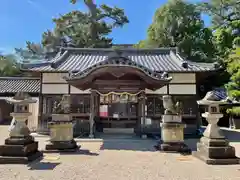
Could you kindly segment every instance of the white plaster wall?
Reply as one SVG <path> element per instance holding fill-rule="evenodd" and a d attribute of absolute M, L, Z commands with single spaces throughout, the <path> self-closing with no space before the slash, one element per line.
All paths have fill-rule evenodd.
<path fill-rule="evenodd" d="M 84 91 L 80 90 L 77 88 L 73 86 L 70 86 L 70 94 L 90 94 L 90 89 L 88 89 Z"/>
<path fill-rule="evenodd" d="M 64 76 L 68 76 L 68 73 L 42 73 L 42 82 L 45 83 L 67 83 L 63 78 Z"/>
<path fill-rule="evenodd" d="M 42 84 L 42 94 L 68 94 L 68 84 Z"/>
<path fill-rule="evenodd" d="M 167 86 L 165 86 L 161 88 L 154 91 L 153 91 L 149 89 L 145 89 L 145 93 L 148 94 L 167 94 Z"/>
<path fill-rule="evenodd" d="M 32 104 L 29 104 L 29 112 L 33 113 L 31 114 L 33 115 L 29 116 L 28 121 L 28 126 L 31 131 L 35 131 L 36 130 L 38 126 L 38 122 L 39 108 L 39 98 L 34 98 L 36 97 L 32 98 L 38 101 L 37 102 Z"/>
<path fill-rule="evenodd" d="M 169 77 L 170 77 L 174 78 L 170 81 L 170 85 L 172 83 L 196 83 L 196 77 L 195 73 L 169 73 Z"/>
<path fill-rule="evenodd" d="M 169 94 L 196 94 L 196 85 L 194 84 L 170 84 L 169 87 Z"/>

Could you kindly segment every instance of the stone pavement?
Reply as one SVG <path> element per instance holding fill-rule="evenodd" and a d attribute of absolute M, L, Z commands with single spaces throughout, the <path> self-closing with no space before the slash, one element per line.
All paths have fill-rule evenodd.
<path fill-rule="evenodd" d="M 155 141 L 149 139 L 145 140 L 129 139 L 121 139 L 103 138 L 105 139 L 93 142 L 85 140 L 84 141 L 78 140 L 82 147 L 80 151 L 72 154 L 56 153 L 49 153 L 45 154 L 44 159 L 39 162 L 34 162 L 29 165 L 0 165 L 0 180 L 109 180 L 156 180 L 226 180 L 240 180 L 240 165 L 220 166 L 209 166 L 191 156 L 182 156 L 178 154 L 171 154 L 161 153 L 154 150 Z M 236 146 L 237 155 L 240 156 L 240 144 L 239 133 L 233 134 L 227 131 L 226 135 L 232 138 L 232 145 Z M 0 143 L 2 144 L 8 133 L 8 126 L 0 126 Z M 47 138 L 43 136 L 44 137 L 36 137 L 41 149 L 44 149 Z M 197 140 L 192 139 L 185 142 L 194 149 Z"/>

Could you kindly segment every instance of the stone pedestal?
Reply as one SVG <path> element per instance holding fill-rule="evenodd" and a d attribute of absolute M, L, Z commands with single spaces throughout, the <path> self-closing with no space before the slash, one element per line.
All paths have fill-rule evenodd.
<path fill-rule="evenodd" d="M 159 124 L 161 125 L 161 140 L 157 146 L 156 147 L 158 150 L 168 152 L 181 152 L 183 153 L 190 152 L 190 150 L 184 142 L 184 131 L 185 123 L 184 125 L 181 121 L 181 117 L 177 115 L 164 115 L 163 118 L 163 123 Z"/>
<path fill-rule="evenodd" d="M 208 123 L 209 123 L 203 135 L 204 135 L 197 144 L 197 152 L 194 152 L 193 155 L 207 164 L 225 165 L 228 164 L 238 164 L 240 163 L 240 159 L 235 156 L 235 148 L 229 145 L 229 143 L 216 123 L 220 120 L 218 119 L 223 117 L 223 116 L 219 111 L 219 105 L 217 104 L 209 104 L 208 112 L 203 113 L 202 116 L 207 119 Z"/>
<path fill-rule="evenodd" d="M 168 95 L 164 95 L 166 96 L 163 96 L 163 105 L 165 109 L 164 114 L 162 118 L 161 129 L 161 141 L 154 147 L 157 149 L 161 151 L 170 152 L 176 152 L 187 153 L 191 152 L 189 148 L 184 144 L 184 129 L 185 125 L 182 123 L 182 119 L 181 115 L 182 107 L 180 101 L 175 104 L 174 104 L 172 96 Z"/>
<path fill-rule="evenodd" d="M 79 148 L 73 138 L 73 124 L 71 120 L 71 118 L 69 114 L 53 114 L 52 117 L 52 123 L 51 121 L 48 125 L 50 129 L 50 144 L 49 142 L 46 146 L 46 150 L 50 150 L 69 151 L 75 151 Z"/>
<path fill-rule="evenodd" d="M 26 107 L 29 103 L 34 103 L 34 101 L 30 100 L 25 100 L 23 96 L 22 99 L 17 99 L 15 102 L 15 98 L 7 100 L 15 104 L 15 112 L 11 113 L 11 115 L 16 121 L 16 125 L 11 129 L 10 133 L 10 137 L 5 140 L 5 144 L 0 146 L 0 164 L 26 164 L 31 161 L 35 160 L 41 157 L 42 153 L 38 151 L 38 142 L 35 142 L 33 137 L 31 136 L 30 135 L 30 131 L 26 125 L 25 121 L 26 121 L 31 114 L 31 113 L 27 112 Z M 17 94 L 19 96 L 23 94 Z"/>

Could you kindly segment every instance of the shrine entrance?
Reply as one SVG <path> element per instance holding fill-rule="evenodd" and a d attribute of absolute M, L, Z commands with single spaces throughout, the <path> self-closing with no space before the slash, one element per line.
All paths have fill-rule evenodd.
<path fill-rule="evenodd" d="M 90 136 L 92 136 L 95 131 L 103 132 L 108 129 L 137 129 L 144 125 L 145 119 L 145 89 L 156 90 L 168 84 L 171 79 L 170 77 L 164 76 L 166 74 L 155 72 L 147 68 L 141 66 L 130 60 L 126 57 L 117 54 L 110 57 L 104 61 L 80 72 L 73 73 L 68 77 L 65 78 L 69 84 L 81 90 L 85 90 L 90 89 L 91 93 L 90 112 L 89 125 L 90 123 Z"/>
<path fill-rule="evenodd" d="M 144 92 L 145 91 L 140 91 L 136 93 L 122 92 L 112 92 L 105 94 L 103 94 L 99 92 L 100 101 L 99 108 L 99 115 L 96 121 L 97 128 L 98 130 L 106 133 L 109 132 L 119 132 L 119 131 L 127 133 L 133 133 L 135 128 L 139 125 L 138 119 L 142 116 L 141 111 L 141 96 Z"/>

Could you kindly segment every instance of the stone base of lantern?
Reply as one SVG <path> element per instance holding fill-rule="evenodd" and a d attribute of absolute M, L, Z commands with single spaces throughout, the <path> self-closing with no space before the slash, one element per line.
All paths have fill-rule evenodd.
<path fill-rule="evenodd" d="M 203 161 L 207 164 L 218 165 L 219 165 L 240 164 L 240 159 L 235 156 L 235 148 L 229 145 L 228 141 L 225 139 L 211 139 L 206 137 L 202 137 L 199 143 L 197 143 L 197 152 L 193 152 L 193 156 Z"/>
<path fill-rule="evenodd" d="M 54 121 L 50 123 L 49 122 L 50 134 L 50 141 L 46 146 L 46 150 L 51 151 L 60 151 L 71 152 L 75 151 L 79 149 L 79 147 L 76 142 L 73 138 L 73 126 L 72 121 Z"/>
<path fill-rule="evenodd" d="M 42 152 L 38 151 L 38 142 L 35 142 L 33 137 L 32 136 L 28 136 L 26 137 L 11 137 L 5 140 L 5 145 L 1 145 L 0 148 L 0 164 L 26 164 L 30 162 L 40 158 L 43 155 Z"/>
<path fill-rule="evenodd" d="M 158 150 L 166 152 L 172 152 L 187 153 L 191 153 L 191 151 L 188 147 L 184 142 L 184 129 L 185 125 L 183 123 L 177 122 L 166 122 L 161 124 L 161 135 L 161 141 L 154 147 Z"/>
<path fill-rule="evenodd" d="M 70 140 L 72 141 L 53 141 L 46 145 L 46 150 L 51 151 L 56 151 L 69 152 L 73 152 L 77 151 L 80 147 L 77 144 L 75 140 Z"/>
<path fill-rule="evenodd" d="M 156 147 L 159 151 L 170 152 L 170 153 L 174 152 L 183 153 L 190 153 L 191 151 L 188 147 L 184 142 L 160 142 Z"/>

